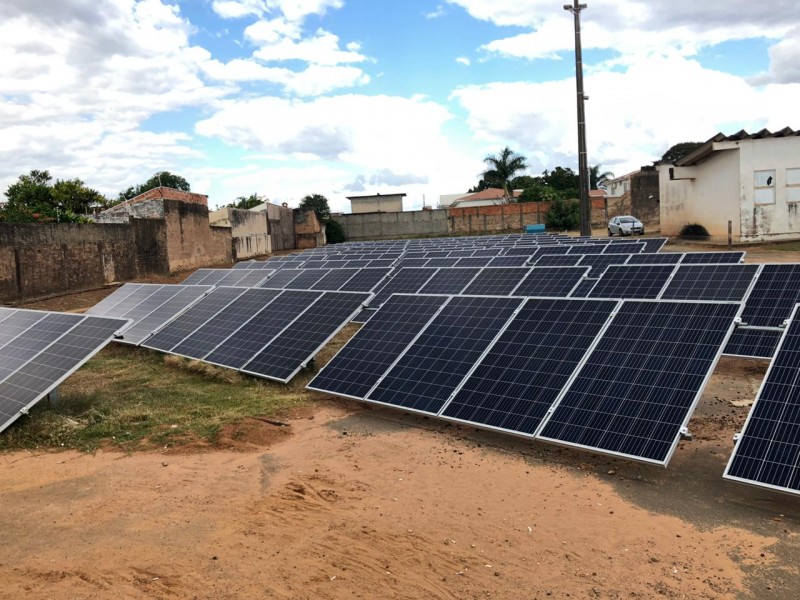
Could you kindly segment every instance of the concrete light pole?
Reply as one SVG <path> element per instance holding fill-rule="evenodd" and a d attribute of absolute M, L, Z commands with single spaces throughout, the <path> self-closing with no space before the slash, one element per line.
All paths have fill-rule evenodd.
<path fill-rule="evenodd" d="M 589 195 L 590 182 L 586 144 L 585 101 L 588 97 L 584 94 L 580 21 L 580 12 L 587 8 L 587 4 L 582 4 L 577 0 L 573 0 L 573 4 L 566 4 L 562 7 L 573 14 L 575 27 L 575 49 L 577 96 L 578 146 L 580 202 L 580 235 L 585 236 L 591 235 L 591 207 Z"/>

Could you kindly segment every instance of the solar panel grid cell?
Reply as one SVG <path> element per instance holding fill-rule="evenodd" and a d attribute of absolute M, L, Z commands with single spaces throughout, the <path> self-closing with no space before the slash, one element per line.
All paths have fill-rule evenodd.
<path fill-rule="evenodd" d="M 474 295 L 506 296 L 511 294 L 514 289 L 519 285 L 523 278 L 529 274 L 531 268 L 525 267 L 502 267 L 500 268 L 484 268 L 463 292 L 463 294 Z"/>
<path fill-rule="evenodd" d="M 530 273 L 522 280 L 518 287 L 513 290 L 512 294 L 520 296 L 538 296 L 566 298 L 585 277 L 589 270 L 585 267 L 537 267 L 531 269 Z"/>
<path fill-rule="evenodd" d="M 711 265 L 682 265 L 678 266 L 660 297 L 666 299 L 736 301 L 742 301 L 747 295 L 760 268 L 759 265 L 729 264 L 713 264 Z"/>
<path fill-rule="evenodd" d="M 597 298 L 636 299 L 654 299 L 658 297 L 674 269 L 672 265 L 639 265 L 635 266 L 609 266 L 590 293 L 589 297 Z"/>

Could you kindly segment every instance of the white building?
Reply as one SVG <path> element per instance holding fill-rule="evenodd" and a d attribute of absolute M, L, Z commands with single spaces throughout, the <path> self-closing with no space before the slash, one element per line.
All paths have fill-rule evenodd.
<path fill-rule="evenodd" d="M 618 198 L 622 196 L 631 189 L 631 181 L 632 177 L 641 171 L 638 170 L 622 176 L 606 180 L 601 182 L 600 187 L 605 190 L 606 190 L 608 198 Z"/>
<path fill-rule="evenodd" d="M 673 164 L 659 164 L 659 182 L 661 234 L 675 237 L 686 224 L 699 224 L 706 228 L 713 241 L 727 242 L 729 220 L 732 225 L 733 242 L 749 242 L 800 238 L 800 132 L 787 128 L 774 133 L 765 129 L 753 134 L 742 131 L 729 137 L 719 133 L 693 152 Z"/>

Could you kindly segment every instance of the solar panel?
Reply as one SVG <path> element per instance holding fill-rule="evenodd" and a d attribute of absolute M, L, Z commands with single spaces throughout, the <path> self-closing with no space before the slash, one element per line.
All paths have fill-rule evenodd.
<path fill-rule="evenodd" d="M 514 295 L 523 296 L 538 296 L 566 298 L 584 278 L 589 271 L 588 267 L 541 267 L 537 266 L 532 268 L 529 274 L 513 292 Z"/>
<path fill-rule="evenodd" d="M 94 316 L 119 315 L 127 313 L 149 297 L 158 289 L 163 286 L 152 284 L 127 284 L 114 292 L 102 301 L 88 310 L 84 313 Z M 134 285 L 135 289 L 131 290 Z"/>
<path fill-rule="evenodd" d="M 580 266 L 587 266 L 591 267 L 590 276 L 593 278 L 600 278 L 605 272 L 608 267 L 612 265 L 622 265 L 627 263 L 628 255 L 584 255 L 578 264 Z"/>
<path fill-rule="evenodd" d="M 529 299 L 441 413 L 446 418 L 520 434 L 532 435 L 619 303 L 615 301 L 548 299 Z"/>
<path fill-rule="evenodd" d="M 170 351 L 171 353 L 195 359 L 203 359 L 245 324 L 250 322 L 254 317 L 282 293 L 278 290 L 258 289 L 248 288 L 240 295 Z"/>
<path fill-rule="evenodd" d="M 460 267 L 483 267 L 488 265 L 494 259 L 491 257 L 482 256 L 476 257 L 463 258 L 458 261 L 455 266 Z"/>
<path fill-rule="evenodd" d="M 800 320 L 796 306 L 791 317 L 791 323 L 781 338 L 775 357 L 768 370 L 725 471 L 724 477 L 739 482 L 800 495 L 800 369 Z"/>
<path fill-rule="evenodd" d="M 142 345 L 148 348 L 168 352 L 201 327 L 232 302 L 246 292 L 246 288 L 220 287 L 211 290 L 208 294 L 145 341 Z"/>
<path fill-rule="evenodd" d="M 204 283 L 203 285 L 225 286 L 248 287 L 255 287 L 269 276 L 273 272 L 270 270 L 249 270 L 245 271 L 227 270 L 227 275 L 212 283 Z"/>
<path fill-rule="evenodd" d="M 366 399 L 375 402 L 427 413 L 437 414 L 454 390 L 499 333 L 522 302 L 521 298 L 452 297 L 449 302 L 368 394 Z"/>
<path fill-rule="evenodd" d="M 248 261 L 244 261 L 234 264 L 232 268 L 238 270 L 242 269 L 249 270 L 254 268 L 258 268 L 255 261 L 250 260 Z"/>
<path fill-rule="evenodd" d="M 646 244 L 646 248 L 642 251 L 645 253 L 655 253 L 659 252 L 666 243 L 668 238 L 645 238 L 645 239 L 640 240 Z"/>
<path fill-rule="evenodd" d="M 430 258 L 425 266 L 428 267 L 453 267 L 459 262 L 460 258 L 451 258 Z"/>
<path fill-rule="evenodd" d="M 638 254 L 645 250 L 646 245 L 639 242 L 622 242 L 620 243 L 614 243 L 607 245 L 604 251 L 604 254 Z"/>
<path fill-rule="evenodd" d="M 311 289 L 320 280 L 329 274 L 334 272 L 339 269 L 330 269 L 326 268 L 322 269 L 309 269 L 303 268 L 298 276 L 292 279 L 290 285 L 291 289 Z"/>
<path fill-rule="evenodd" d="M 391 259 L 374 259 L 370 261 L 366 268 L 389 268 L 393 266 L 397 259 L 393 258 Z"/>
<path fill-rule="evenodd" d="M 533 251 L 525 252 L 531 248 L 509 248 L 504 255 L 508 256 L 524 254 L 540 256 L 547 254 L 567 254 L 570 249 L 570 245 L 541 245 L 543 246 L 534 247 Z"/>
<path fill-rule="evenodd" d="M 369 292 L 374 290 L 392 271 L 392 269 L 386 268 L 368 268 L 359 270 L 356 274 L 341 287 L 339 291 Z"/>
<path fill-rule="evenodd" d="M 20 333 L 16 339 L 3 347 L 4 352 L 0 358 L 0 371 L 2 375 L 0 386 L 0 431 L 4 430 L 14 421 L 106 345 L 113 335 L 127 323 L 123 320 L 98 317 L 47 313 L 29 329 Z M 12 347 L 18 351 L 11 353 Z"/>
<path fill-rule="evenodd" d="M 290 287 L 291 283 L 305 271 L 305 269 L 283 269 L 276 272 L 265 281 L 261 283 L 259 287 L 273 289 L 282 289 Z"/>
<path fill-rule="evenodd" d="M 480 271 L 480 268 L 444 268 L 438 270 L 419 291 L 419 293 L 426 294 L 460 294 L 463 289 L 467 287 Z"/>
<path fill-rule="evenodd" d="M 182 282 L 183 285 L 200 285 L 203 281 L 207 279 L 209 280 L 208 285 L 214 285 L 222 278 L 231 273 L 231 270 L 225 269 L 218 269 L 202 268 L 197 270 Z"/>
<path fill-rule="evenodd" d="M 594 279 L 583 279 L 569 295 L 570 298 L 587 298 L 596 284 L 598 280 Z"/>
<path fill-rule="evenodd" d="M 668 284 L 661 294 L 661 298 L 666 299 L 733 301 L 742 301 L 747 295 L 760 266 L 752 264 L 748 265 L 740 264 L 712 264 L 708 265 L 679 265 Z"/>
<path fill-rule="evenodd" d="M 764 264 L 760 273 L 746 302 L 742 315 L 743 324 L 761 327 L 780 327 L 790 317 L 795 305 L 800 301 L 800 264 Z M 759 358 L 771 358 L 774 354 L 781 336 L 780 331 L 751 330 L 737 327 L 725 349 L 725 354 Z"/>
<path fill-rule="evenodd" d="M 404 258 L 399 260 L 396 266 L 397 268 L 410 267 L 424 267 L 429 260 L 428 258 Z"/>
<path fill-rule="evenodd" d="M 569 255 L 598 255 L 603 254 L 607 246 L 606 244 L 581 244 L 579 245 L 573 245 L 569 247 Z"/>
<path fill-rule="evenodd" d="M 463 294 L 474 295 L 486 295 L 499 296 L 510 295 L 523 279 L 530 271 L 530 267 L 502 267 L 500 268 L 486 268 L 481 271 L 467 288 L 463 292 Z"/>
<path fill-rule="evenodd" d="M 107 296 L 101 301 L 86 311 L 86 314 L 91 314 L 95 316 L 99 316 L 104 314 L 118 303 L 132 294 L 143 286 L 143 284 L 131 283 L 127 283 L 122 286 L 114 290 L 111 294 Z"/>
<path fill-rule="evenodd" d="M 615 314 L 610 324 L 538 432 L 537 437 L 544 440 L 666 466 L 714 367 L 739 311 L 739 303 L 670 302 L 666 301 L 625 301 Z"/>
<path fill-rule="evenodd" d="M 638 265 L 634 266 L 609 266 L 590 293 L 589 297 L 599 298 L 644 299 L 654 299 L 658 297 L 674 269 L 672 265 Z"/>
<path fill-rule="evenodd" d="M 446 296 L 406 295 L 394 294 L 316 376 L 309 384 L 307 388 L 348 397 L 362 399 L 420 332 L 443 305 L 449 300 Z"/>
<path fill-rule="evenodd" d="M 732 263 L 738 263 L 744 261 L 745 252 L 699 252 L 695 253 L 685 253 L 681 264 L 709 264 Z"/>
<path fill-rule="evenodd" d="M 313 303 L 322 296 L 322 292 L 286 290 L 267 305 L 262 304 L 259 309 L 249 311 L 249 318 L 243 322 L 209 353 L 203 358 L 206 362 L 229 368 L 240 369 L 277 336 L 285 328 L 289 325 Z"/>
<path fill-rule="evenodd" d="M 356 269 L 342 268 L 344 269 L 336 269 L 332 270 L 313 285 L 310 289 L 317 290 L 335 291 L 339 289 L 351 279 L 360 270 Z"/>
<path fill-rule="evenodd" d="M 341 268 L 354 269 L 366 268 L 370 266 L 373 261 L 370 259 L 364 259 L 362 260 L 350 260 L 345 263 Z"/>
<path fill-rule="evenodd" d="M 124 319 L 133 319 L 131 325 L 125 329 L 121 337 L 116 341 L 135 345 L 139 345 L 144 340 L 180 313 L 188 308 L 213 288 L 209 286 L 191 286 L 179 285 L 164 287 L 177 288 L 171 295 L 165 294 L 161 297 L 161 291 L 157 292 L 144 303 L 149 305 L 150 312 L 142 314 L 136 313 L 135 320 L 131 310 L 132 316 L 120 315 Z"/>
<path fill-rule="evenodd" d="M 499 256 L 492 259 L 487 266 L 494 267 L 509 267 L 522 266 L 526 265 L 530 257 L 525 255 L 518 256 Z"/>
<path fill-rule="evenodd" d="M 388 299 L 389 296 L 394 293 L 414 293 L 423 287 L 432 276 L 436 273 L 436 269 L 430 268 L 401 268 L 395 270 L 391 278 L 388 279 L 384 286 L 379 288 L 375 297 L 371 300 L 370 305 L 374 307 L 379 306 Z"/>
<path fill-rule="evenodd" d="M 576 266 L 583 256 L 577 255 L 544 255 L 535 259 L 533 264 L 537 266 Z"/>
<path fill-rule="evenodd" d="M 625 264 L 629 265 L 642 264 L 676 264 L 680 263 L 683 257 L 683 253 L 662 253 L 660 254 L 646 253 L 631 255 Z"/>
<path fill-rule="evenodd" d="M 319 350 L 339 331 L 340 331 L 370 297 L 369 293 L 327 292 L 309 307 L 292 323 L 282 331 L 264 348 L 242 368 L 243 372 L 283 382 L 287 382 L 316 355 Z"/>

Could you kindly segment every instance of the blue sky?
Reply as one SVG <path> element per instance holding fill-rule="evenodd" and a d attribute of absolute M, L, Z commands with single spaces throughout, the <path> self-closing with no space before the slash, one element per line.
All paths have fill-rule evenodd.
<path fill-rule="evenodd" d="M 306 193 L 326 194 L 334 210 L 349 211 L 348 195 L 405 191 L 407 210 L 436 202 L 440 194 L 463 192 L 478 181 L 484 157 L 508 146 L 528 157 L 530 175 L 555 166 L 577 167 L 572 16 L 552 0 L 414 0 L 406 2 L 355 0 L 5 0 L 0 5 L 0 192 L 29 169 L 49 169 L 56 178 L 78 177 L 110 197 L 164 169 L 186 176 L 195 191 L 209 194 L 212 208 L 252 193 L 295 205 Z M 672 144 L 745 129 L 800 127 L 800 2 L 777 0 L 767 12 L 749 0 L 591 0 L 583 16 L 589 161 L 620 175 L 656 160 Z"/>

